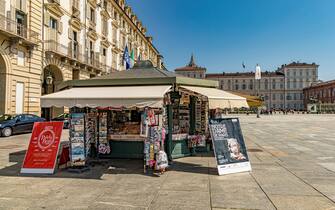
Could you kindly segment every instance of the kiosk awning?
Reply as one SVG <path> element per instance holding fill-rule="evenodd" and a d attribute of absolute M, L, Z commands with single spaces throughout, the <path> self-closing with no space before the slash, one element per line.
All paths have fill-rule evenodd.
<path fill-rule="evenodd" d="M 214 88 L 210 88 L 191 86 L 182 86 L 180 87 L 202 95 L 207 97 L 209 102 L 209 108 L 211 109 L 222 108 L 220 109 L 229 108 L 240 108 L 244 107 L 247 108 L 249 107 L 246 98 L 236 95 L 230 93 L 225 91 Z"/>
<path fill-rule="evenodd" d="M 168 85 L 162 86 L 128 86 L 106 87 L 89 87 L 73 88 L 54 93 L 47 95 L 41 96 L 41 107 L 53 107 L 51 106 L 59 107 L 92 107 L 90 108 L 99 107 L 123 107 L 127 108 L 138 107 L 147 107 L 158 108 L 163 106 L 163 100 L 165 93 L 169 91 L 172 86 Z"/>

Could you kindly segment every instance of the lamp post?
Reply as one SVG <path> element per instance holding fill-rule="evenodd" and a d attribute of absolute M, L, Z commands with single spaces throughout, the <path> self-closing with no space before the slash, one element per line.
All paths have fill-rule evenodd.
<path fill-rule="evenodd" d="M 259 64 L 256 65 L 255 74 L 255 80 L 258 81 L 257 95 L 259 98 L 260 87 L 261 73 L 261 69 L 259 65 Z M 257 118 L 260 118 L 260 107 L 257 107 Z"/>

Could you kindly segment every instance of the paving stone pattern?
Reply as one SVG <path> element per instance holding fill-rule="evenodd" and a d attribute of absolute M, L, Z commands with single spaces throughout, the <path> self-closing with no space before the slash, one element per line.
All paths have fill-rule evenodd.
<path fill-rule="evenodd" d="M 295 210 L 316 209 L 335 210 L 335 115 L 284 115 L 263 116 L 258 120 L 253 114 L 249 116 L 240 116 L 241 125 L 248 149 L 253 171 L 249 173 L 244 173 L 222 176 L 218 176 L 214 158 L 212 154 L 200 154 L 194 157 L 181 158 L 175 161 L 169 171 L 160 177 L 143 175 L 142 160 L 110 160 L 106 164 L 96 165 L 89 171 L 82 174 L 76 174 L 65 171 L 59 171 L 54 175 L 34 176 L 20 175 L 19 172 L 29 139 L 29 134 L 0 139 L 0 209 L 151 209 L 197 209 L 201 210 L 212 209 L 272 209 Z M 66 131 L 62 138 L 67 139 Z"/>

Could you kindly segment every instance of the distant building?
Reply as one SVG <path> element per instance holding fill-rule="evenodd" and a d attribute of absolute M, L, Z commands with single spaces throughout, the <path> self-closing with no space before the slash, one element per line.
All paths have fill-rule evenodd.
<path fill-rule="evenodd" d="M 204 74 L 206 79 L 215 80 L 219 81 L 219 88 L 223 90 L 256 96 L 263 96 L 267 109 L 287 109 L 304 110 L 305 108 L 304 104 L 303 89 L 310 86 L 310 85 L 318 80 L 318 68 L 319 66 L 314 63 L 311 64 L 295 62 L 285 65 L 283 65 L 275 71 L 268 71 L 262 72 L 262 77 L 260 81 L 255 80 L 255 73 L 251 71 L 247 72 L 228 73 L 224 72 L 222 73 L 206 74 L 206 68 L 195 68 L 196 66 L 192 68 L 192 62 L 194 65 L 194 58 L 192 55 L 190 64 L 188 66 L 176 69 L 175 71 L 177 74 L 181 74 L 188 77 L 199 78 Z"/>
<path fill-rule="evenodd" d="M 314 63 L 310 64 L 304 63 L 294 62 L 287 65 L 283 65 L 277 70 L 285 75 L 285 88 L 286 108 L 291 109 L 305 109 L 303 101 L 304 100 L 303 93 L 303 89 L 318 81 L 318 68 L 319 66 Z"/>
<path fill-rule="evenodd" d="M 238 92 L 249 95 L 256 96 L 263 96 L 265 104 L 268 109 L 284 109 L 285 105 L 285 94 L 284 75 L 280 72 L 262 72 L 262 76 L 261 80 L 255 80 L 255 72 L 245 72 L 241 73 L 233 73 L 211 74 L 207 74 L 206 78 L 211 80 L 215 80 L 219 81 L 219 88 L 227 91 Z"/>
<path fill-rule="evenodd" d="M 206 68 L 196 65 L 195 60 L 193 55 L 192 55 L 189 63 L 187 66 L 175 69 L 175 72 L 180 75 L 182 75 L 186 77 L 196 78 L 203 79 L 206 77 Z"/>
<path fill-rule="evenodd" d="M 331 81 L 316 83 L 313 84 L 309 87 L 303 89 L 304 95 L 304 103 L 306 110 L 309 104 L 317 103 L 320 104 L 324 104 L 333 105 L 335 108 L 335 80 L 331 80 Z"/>

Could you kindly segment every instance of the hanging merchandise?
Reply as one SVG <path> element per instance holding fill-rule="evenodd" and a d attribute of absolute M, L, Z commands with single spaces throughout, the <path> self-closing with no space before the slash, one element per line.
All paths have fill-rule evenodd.
<path fill-rule="evenodd" d="M 148 121 L 148 125 L 151 126 L 156 126 L 158 123 L 156 120 L 155 114 L 153 109 L 146 109 Z"/>
<path fill-rule="evenodd" d="M 156 167 L 155 165 L 156 170 L 165 170 L 166 167 L 167 169 L 168 165 L 168 161 L 167 154 L 163 151 L 162 150 L 160 151 L 156 154 Z"/>
<path fill-rule="evenodd" d="M 195 104 L 195 129 L 197 133 L 201 133 L 202 129 L 202 112 L 201 114 L 202 108 L 202 103 L 200 99 L 198 99 Z"/>
<path fill-rule="evenodd" d="M 98 137 L 98 153 L 101 154 L 109 154 L 111 151 L 107 136 L 107 113 L 100 113 L 99 115 L 99 119 L 98 130 L 99 128 Z"/>
<path fill-rule="evenodd" d="M 96 142 L 96 138 L 97 124 L 97 117 L 96 113 L 89 113 L 85 115 L 85 134 L 86 142 L 85 140 L 86 151 L 86 155 L 87 157 L 90 153 L 91 149 L 91 145 L 94 144 L 95 146 Z"/>
<path fill-rule="evenodd" d="M 82 113 L 72 113 L 70 119 L 70 134 L 71 154 L 70 152 L 72 166 L 84 166 L 85 164 L 86 157 L 85 153 L 85 132 L 84 127 L 85 115 Z"/>
<path fill-rule="evenodd" d="M 164 143 L 166 132 L 165 128 L 160 127 L 162 126 L 163 123 L 158 123 L 160 119 L 159 115 L 155 114 L 154 110 L 146 109 L 146 114 L 142 115 L 143 116 L 148 116 L 148 120 L 147 121 L 149 125 L 148 128 L 148 134 L 146 139 L 145 137 L 144 146 L 144 166 L 146 170 L 147 168 L 160 170 L 167 167 L 163 164 L 167 164 L 167 158 L 164 158 L 164 153 L 166 157 L 166 153 L 163 151 L 164 147 Z M 155 124 L 160 124 L 161 126 L 152 126 Z M 155 121 L 151 120 L 149 120 L 150 118 L 155 119 Z M 156 161 L 159 160 L 159 162 Z"/>
<path fill-rule="evenodd" d="M 206 136 L 204 135 L 189 135 L 188 138 L 188 146 L 189 148 L 200 147 L 205 147 L 206 145 Z"/>
<path fill-rule="evenodd" d="M 150 156 L 149 165 L 151 167 L 153 167 L 155 164 L 155 160 L 154 159 L 155 155 L 154 150 L 154 146 L 151 142 L 150 147 L 150 153 L 149 158 Z"/>
<path fill-rule="evenodd" d="M 143 112 L 141 116 L 140 134 L 141 137 L 147 137 L 148 135 L 148 128 L 147 113 L 145 112 Z"/>

